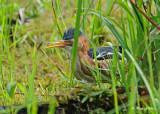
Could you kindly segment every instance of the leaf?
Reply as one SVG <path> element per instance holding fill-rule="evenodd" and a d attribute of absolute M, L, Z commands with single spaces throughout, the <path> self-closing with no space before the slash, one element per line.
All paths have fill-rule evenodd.
<path fill-rule="evenodd" d="M 82 100 L 81 102 L 84 103 L 89 99 L 89 96 L 85 96 Z"/>
<path fill-rule="evenodd" d="M 16 83 L 12 82 L 10 83 L 8 83 L 7 87 L 7 91 L 8 95 L 12 98 L 14 95 L 16 88 Z"/>
<path fill-rule="evenodd" d="M 21 83 L 17 83 L 18 90 L 19 88 L 21 92 L 26 93 L 26 90 L 25 85 L 24 87 Z"/>

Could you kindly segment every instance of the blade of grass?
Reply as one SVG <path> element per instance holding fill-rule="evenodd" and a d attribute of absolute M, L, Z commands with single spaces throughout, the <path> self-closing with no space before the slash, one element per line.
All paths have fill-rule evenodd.
<path fill-rule="evenodd" d="M 115 1 L 116 0 L 107 0 L 106 3 L 106 15 L 109 16 L 110 14 Z"/>
<path fill-rule="evenodd" d="M 59 19 L 58 19 L 56 11 L 54 7 L 54 0 L 52 0 L 52 4 L 53 14 L 54 19 L 55 17 L 55 22 L 61 37 L 63 36 L 59 23 Z M 56 1 L 55 0 L 55 2 L 56 2 Z"/>
<path fill-rule="evenodd" d="M 29 104 L 27 104 L 27 109 L 29 113 L 30 114 L 38 113 L 37 112 L 37 102 L 35 94 L 35 85 L 34 81 L 37 69 L 37 58 L 36 53 L 37 51 L 36 44 L 33 49 L 32 56 L 32 71 L 30 75 L 29 76 L 29 80 L 28 81 L 29 87 L 28 96 L 27 100 Z"/>
<path fill-rule="evenodd" d="M 71 73 L 70 77 L 71 75 L 70 81 L 70 85 L 73 85 L 73 81 L 75 73 L 76 66 L 77 54 L 78 42 L 78 38 L 80 27 L 80 23 L 82 8 L 82 0 L 78 0 L 77 5 L 78 7 L 76 17 L 75 30 L 74 37 L 74 41 L 72 51 L 71 66 Z"/>
<path fill-rule="evenodd" d="M 116 89 L 117 82 L 116 77 L 117 67 L 118 59 L 117 54 L 115 49 L 114 48 L 114 53 L 112 62 L 111 67 L 111 73 L 112 83 L 112 87 L 114 99 L 115 110 L 116 114 L 119 114 L 119 110 L 118 101 L 118 95 Z"/>
<path fill-rule="evenodd" d="M 136 61 L 130 53 L 129 51 L 125 49 L 125 51 L 129 57 L 131 59 L 137 70 L 145 84 L 149 92 L 152 102 L 153 106 L 156 112 L 157 109 L 155 101 L 154 95 L 149 83 L 146 78 L 143 72 L 140 67 Z"/>
<path fill-rule="evenodd" d="M 124 41 L 122 35 L 120 34 L 112 23 L 110 19 L 109 21 L 109 19 L 94 11 L 90 11 L 90 15 L 91 14 L 95 15 L 99 17 L 99 19 L 102 19 L 105 25 L 106 23 L 107 26 L 113 34 L 120 44 L 124 49 L 128 49 L 127 45 Z"/>

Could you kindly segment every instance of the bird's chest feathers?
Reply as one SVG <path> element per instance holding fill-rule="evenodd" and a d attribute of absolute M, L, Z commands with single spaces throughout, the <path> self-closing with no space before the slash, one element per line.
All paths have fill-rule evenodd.
<path fill-rule="evenodd" d="M 80 51 L 78 53 L 79 59 L 82 64 L 85 64 L 90 66 L 91 64 L 91 66 L 95 64 L 92 58 L 90 58 L 90 55 L 89 57 L 88 52 L 84 52 Z"/>

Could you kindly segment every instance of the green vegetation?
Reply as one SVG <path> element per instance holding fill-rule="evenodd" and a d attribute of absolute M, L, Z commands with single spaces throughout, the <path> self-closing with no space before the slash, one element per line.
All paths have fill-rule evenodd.
<path fill-rule="evenodd" d="M 28 113 L 33 114 L 37 113 L 39 103 L 49 103 L 49 109 L 48 113 L 51 114 L 55 112 L 59 101 L 67 102 L 67 99 L 72 99 L 71 93 L 73 89 L 77 88 L 81 95 L 83 94 L 82 103 L 86 102 L 89 97 L 93 97 L 101 94 L 105 91 L 109 96 L 112 92 L 113 97 L 112 101 L 114 105 L 113 109 L 108 111 L 110 113 L 123 113 L 122 109 L 122 105 L 119 105 L 119 94 L 117 91 L 117 87 L 125 87 L 126 93 L 128 100 L 127 104 L 125 101 L 126 110 L 124 113 L 132 114 L 139 113 L 137 114 L 146 113 L 156 114 L 160 113 L 160 61 L 160 26 L 157 25 L 160 24 L 160 0 L 154 0 L 133 0 L 128 1 L 120 0 L 52 0 L 0 0 L 0 113 L 13 113 L 22 107 L 26 105 Z M 100 46 L 109 46 L 111 43 L 116 46 L 122 46 L 122 60 L 118 62 L 118 58 L 116 54 L 113 58 L 113 62 L 111 66 L 111 82 L 106 84 L 102 83 L 101 76 L 97 67 L 95 75 L 96 84 L 90 84 L 75 79 L 75 71 L 77 55 L 78 41 L 78 33 L 81 28 L 90 41 L 90 46 L 95 49 Z M 75 41 L 73 45 L 71 62 L 68 58 L 67 53 L 64 49 L 46 49 L 46 44 L 49 42 L 53 42 L 63 38 L 63 32 L 70 27 L 74 27 L 76 31 L 74 35 Z M 147 102 L 142 102 L 141 97 L 138 93 L 138 89 L 141 85 L 146 88 L 148 92 Z M 105 113 L 98 106 L 95 113 Z M 1 106 L 5 106 L 10 107 L 5 110 L 1 110 Z M 64 96 L 58 100 L 57 100 L 55 96 Z M 120 75 L 118 79 L 116 74 L 117 70 Z M 91 92 L 91 89 L 99 91 Z M 85 89 L 83 91 L 79 90 L 81 88 Z M 96 59 L 94 63 L 98 63 Z M 87 90 L 90 93 L 86 93 Z"/>

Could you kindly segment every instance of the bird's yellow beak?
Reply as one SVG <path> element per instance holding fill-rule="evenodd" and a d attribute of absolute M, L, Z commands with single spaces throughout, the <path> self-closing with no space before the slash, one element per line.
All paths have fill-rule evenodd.
<path fill-rule="evenodd" d="M 57 41 L 53 43 L 49 43 L 47 46 L 47 48 L 54 48 L 58 47 L 59 48 L 63 48 L 67 46 L 72 46 L 73 42 L 74 41 L 68 40 L 59 40 L 61 41 Z"/>

